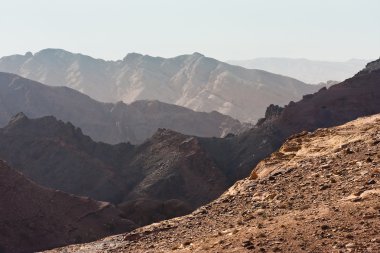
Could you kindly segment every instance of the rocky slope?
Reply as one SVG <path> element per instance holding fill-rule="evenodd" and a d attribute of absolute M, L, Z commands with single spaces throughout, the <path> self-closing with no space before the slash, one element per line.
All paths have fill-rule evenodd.
<path fill-rule="evenodd" d="M 319 87 L 309 85 L 288 77 L 273 74 L 259 70 L 250 70 L 224 63 L 197 53 L 167 59 L 133 53 L 118 61 L 106 61 L 79 54 L 75 54 L 59 49 L 45 49 L 35 54 L 17 55 L 0 58 L 0 71 L 14 73 L 52 86 L 64 85 L 82 92 L 100 101 L 111 102 L 121 101 L 129 103 L 139 100 L 157 100 L 186 107 L 193 110 L 207 112 L 216 111 L 233 117 L 243 122 L 254 122 L 264 115 L 265 109 L 270 103 L 284 105 L 291 100 L 299 100 L 303 95 L 315 92 Z"/>
<path fill-rule="evenodd" d="M 75 243 L 92 241 L 108 235 L 129 231 L 135 227 L 133 223 L 120 217 L 120 212 L 113 206 L 106 202 L 99 202 L 86 198 L 78 197 L 54 190 L 41 187 L 30 181 L 0 160 L 0 225 L 1 229 L 0 234 L 0 251 L 5 253 L 32 252 Z"/>
<path fill-rule="evenodd" d="M 341 126 L 328 129 L 319 129 L 312 133 L 304 132 L 289 138 L 279 150 L 263 161 L 254 169 L 249 178 L 239 181 L 218 199 L 200 208 L 188 216 L 165 221 L 141 228 L 129 233 L 106 238 L 89 244 L 70 246 L 48 252 L 206 252 L 380 252 L 380 225 L 380 114 L 367 118 L 362 118 Z"/>
<path fill-rule="evenodd" d="M 108 143 L 117 143 L 122 142 L 141 143 L 156 132 L 158 128 L 166 128 L 190 135 L 209 137 L 221 137 L 229 133 L 238 133 L 248 128 L 250 125 L 242 125 L 239 121 L 216 112 L 206 113 L 196 112 L 186 108 L 155 101 L 137 101 L 131 104 L 126 104 L 119 102 L 115 104 L 98 102 L 79 92 L 65 87 L 50 87 L 12 74 L 0 73 L 0 126 L 4 126 L 14 114 L 22 112 L 33 118 L 52 115 L 61 120 L 69 121 L 80 128 L 94 139 Z"/>
<path fill-rule="evenodd" d="M 107 201 L 118 204 L 125 216 L 140 225 L 187 213 L 191 210 L 214 199 L 222 193 L 229 185 L 225 175 L 208 156 L 200 146 L 196 138 L 187 136 L 168 130 L 162 129 L 141 145 L 135 146 L 128 144 L 109 145 L 95 142 L 88 137 L 82 134 L 81 130 L 68 123 L 64 123 L 51 116 L 38 119 L 29 119 L 23 114 L 17 114 L 6 127 L 0 130 L 0 157 L 6 160 L 14 167 L 39 184 L 45 186 L 78 195 L 87 196 L 98 200 Z"/>
<path fill-rule="evenodd" d="M 311 83 L 316 84 L 322 82 L 326 82 L 330 80 L 341 81 L 351 77 L 363 68 L 369 60 L 352 59 L 344 62 L 320 61 L 305 59 L 277 58 L 258 58 L 250 60 L 234 60 L 228 61 L 228 63 L 241 66 L 250 69 L 260 69 L 274 73 L 292 77 L 307 83 Z"/>

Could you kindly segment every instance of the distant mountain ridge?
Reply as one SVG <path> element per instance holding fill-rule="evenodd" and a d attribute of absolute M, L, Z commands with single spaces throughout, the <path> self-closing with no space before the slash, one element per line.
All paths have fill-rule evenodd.
<path fill-rule="evenodd" d="M 187 134 L 206 137 L 222 137 L 229 133 L 239 133 L 250 127 L 248 124 L 243 125 L 239 121 L 216 112 L 207 113 L 201 112 L 195 112 L 189 109 L 156 101 L 136 101 L 129 105 L 119 102 L 115 104 L 98 102 L 83 94 L 67 87 L 51 87 L 11 74 L 0 72 L 0 126 L 7 124 L 11 117 L 19 112 L 23 112 L 28 116 L 33 118 L 52 115 L 64 121 L 69 121 L 80 128 L 95 140 L 110 143 L 128 142 L 135 143 L 141 143 L 155 133 L 158 128 L 166 128 Z"/>
<path fill-rule="evenodd" d="M 323 82 L 324 83 L 331 80 L 340 82 L 352 76 L 362 69 L 371 60 L 359 59 L 353 59 L 341 62 L 333 61 L 321 61 L 305 59 L 287 58 L 271 58 L 257 58 L 250 60 L 233 60 L 227 61 L 228 63 L 241 66 L 250 69 L 260 69 L 274 73 L 292 77 L 307 83 L 316 84 Z"/>
<path fill-rule="evenodd" d="M 50 85 L 58 86 L 64 85 L 82 92 L 99 101 L 110 102 L 122 101 L 128 104 L 137 100 L 158 100 L 162 102 L 183 106 L 194 110 L 207 112 L 216 111 L 233 117 L 243 122 L 256 122 L 258 118 L 264 116 L 265 108 L 270 104 L 284 105 L 291 101 L 298 101 L 303 95 L 317 91 L 320 87 L 308 85 L 297 80 L 259 70 L 250 70 L 224 63 L 197 53 L 190 55 L 183 55 L 168 59 L 133 53 L 127 55 L 123 60 L 113 61 L 106 61 L 79 54 L 75 54 L 59 49 L 46 49 L 34 54 L 14 55 L 0 58 L 0 71 L 9 72 Z"/>

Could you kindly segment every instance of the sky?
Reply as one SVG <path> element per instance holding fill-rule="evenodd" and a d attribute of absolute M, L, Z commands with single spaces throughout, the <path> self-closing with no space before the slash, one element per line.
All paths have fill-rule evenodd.
<path fill-rule="evenodd" d="M 248 59 L 259 57 L 284 57 L 342 61 L 353 58 L 374 59 L 380 57 L 380 0 L 374 0 L 0 0 L 1 11 L 0 18 L 0 56 L 15 54 L 23 54 L 28 51 L 35 52 L 45 48 L 61 48 L 72 52 L 86 54 L 94 57 L 110 60 L 122 59 L 127 53 L 134 52 L 156 56 L 169 57 L 196 52 L 221 60 Z"/>

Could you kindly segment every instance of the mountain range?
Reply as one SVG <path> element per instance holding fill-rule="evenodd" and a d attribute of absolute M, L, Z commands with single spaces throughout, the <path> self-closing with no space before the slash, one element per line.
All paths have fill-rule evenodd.
<path fill-rule="evenodd" d="M 142 225 L 184 214 L 203 204 L 215 198 L 227 188 L 229 183 L 223 172 L 217 167 L 200 146 L 196 138 L 177 133 L 170 130 L 160 129 L 149 139 L 140 145 L 134 146 L 130 144 L 123 143 L 112 145 L 94 141 L 89 137 L 82 134 L 81 130 L 70 123 L 64 123 L 51 116 L 31 120 L 21 113 L 13 117 L 7 126 L 0 130 L 0 157 L 6 160 L 9 164 L 40 185 L 77 195 L 90 197 L 97 200 L 112 202 L 122 210 L 125 217 L 132 220 L 138 225 Z"/>
<path fill-rule="evenodd" d="M 371 117 L 361 118 L 338 127 L 319 129 L 314 132 L 306 132 L 290 137 L 279 150 L 258 164 L 249 177 L 236 183 L 217 199 L 186 216 L 164 221 L 137 229 L 132 232 L 105 238 L 99 241 L 56 249 L 48 252 L 53 253 L 92 252 L 149 252 L 313 252 L 380 252 L 379 222 L 380 172 L 379 166 L 380 162 L 380 114 Z"/>
<path fill-rule="evenodd" d="M 101 252 L 106 249 L 116 252 L 190 252 L 228 252 L 232 251 L 241 252 L 249 251 L 268 252 L 324 252 L 333 249 L 350 252 L 375 252 L 379 250 L 378 224 L 379 208 L 378 204 L 380 171 L 378 167 L 380 163 L 378 154 L 380 141 L 379 130 L 380 115 L 358 119 L 339 127 L 327 128 L 347 122 L 361 116 L 380 113 L 380 59 L 369 64 L 355 76 L 339 84 L 304 97 L 300 102 L 290 104 L 284 108 L 273 106 L 268 107 L 266 116 L 257 127 L 242 135 L 219 140 L 219 144 L 209 140 L 202 144 L 208 151 L 218 148 L 213 154 L 214 159 L 217 153 L 224 158 L 228 151 L 234 150 L 241 163 L 247 163 L 251 165 L 249 177 L 237 182 L 216 200 L 199 208 L 189 215 L 164 221 L 137 229 L 130 233 L 123 234 L 87 244 L 69 246 L 48 252 L 76 252 L 79 248 L 85 252 Z M 253 160 L 257 151 L 273 153 L 259 163 Z"/>
<path fill-rule="evenodd" d="M 249 128 L 250 124 L 242 124 L 238 121 L 214 111 L 210 113 L 196 112 L 186 108 L 157 101 L 137 101 L 130 104 L 119 102 L 115 104 L 99 102 L 75 90 L 65 87 L 52 87 L 11 74 L 0 72 L 0 126 L 5 126 L 12 117 L 21 111 L 28 116 L 33 118 L 52 115 L 63 121 L 68 121 L 81 128 L 85 134 L 91 136 L 94 140 L 109 143 L 130 142 L 135 144 L 141 143 L 152 135 L 159 128 L 168 128 L 186 134 L 207 137 L 222 137 L 230 133 L 237 134 Z"/>
<path fill-rule="evenodd" d="M 128 54 L 123 60 L 113 61 L 107 61 L 80 54 L 75 54 L 59 49 L 45 49 L 33 54 L 5 56 L 0 59 L 0 71 L 12 73 L 52 86 L 66 86 L 77 90 L 99 101 L 106 102 L 113 102 L 122 101 L 126 103 L 131 103 L 137 100 L 154 100 L 186 107 L 196 111 L 208 112 L 215 111 L 228 115 L 243 122 L 255 123 L 257 119 L 264 116 L 265 108 L 270 104 L 284 105 L 291 101 L 297 101 L 304 95 L 317 91 L 321 86 L 313 86 L 294 79 L 260 70 L 251 70 L 221 62 L 198 53 L 170 58 L 153 57 L 134 53 Z"/>
<path fill-rule="evenodd" d="M 169 247 L 173 250 L 193 250 L 196 245 L 210 251 L 210 245 L 201 239 L 191 238 L 187 229 L 198 227 L 197 234 L 209 242 L 214 234 L 222 240 L 226 240 L 224 236 L 237 234 L 241 246 L 266 250 L 269 246 L 274 250 L 280 237 L 280 227 L 290 225 L 300 235 L 309 231 L 297 230 L 298 224 L 283 223 L 299 211 L 306 210 L 315 204 L 308 214 L 313 214 L 343 198 L 353 202 L 361 202 L 363 190 L 372 192 L 377 189 L 377 180 L 369 174 L 356 169 L 356 165 L 368 171 L 377 165 L 376 150 L 378 144 L 377 117 L 357 121 L 341 128 L 316 130 L 336 126 L 361 117 L 380 113 L 380 59 L 370 63 L 353 77 L 328 88 L 320 88 L 317 93 L 304 95 L 299 102 L 290 101 L 286 106 L 269 105 L 264 115 L 253 128 L 237 135 L 228 135 L 223 138 L 192 136 L 161 128 L 141 144 L 135 145 L 128 143 L 110 144 L 94 141 L 72 122 L 52 116 L 45 116 L 53 113 L 45 108 L 63 114 L 89 116 L 100 111 L 105 115 L 110 115 L 110 108 L 129 105 L 96 102 L 87 96 L 66 87 L 51 87 L 7 73 L 0 73 L 1 100 L 0 117 L 10 120 L 0 131 L 0 158 L 5 160 L 15 171 L 1 161 L 3 196 L 0 201 L 1 220 L 5 231 L 12 231 L 16 234 L 0 233 L 2 252 L 15 252 L 20 242 L 20 252 L 29 252 L 32 248 L 38 250 L 92 240 L 115 233 L 129 231 L 136 226 L 141 226 L 189 213 L 200 206 L 205 205 L 189 216 L 148 226 L 124 235 L 121 244 L 118 235 L 100 243 L 78 246 L 89 252 L 99 251 L 114 247 L 116 252 L 122 247 L 137 252 L 144 252 Z M 280 226 L 264 232 L 273 233 L 267 245 L 260 239 L 255 241 L 249 237 L 240 242 L 245 235 L 244 222 L 259 221 L 261 229 L 271 225 L 265 218 L 273 220 L 280 216 L 286 218 L 276 221 Z M 336 236 L 350 239 L 340 227 L 330 231 L 327 216 L 322 215 L 316 224 L 312 222 L 308 228 L 312 231 L 317 225 L 325 232 L 312 234 L 325 238 L 337 231 Z M 39 118 L 31 118 L 23 113 L 10 116 L 24 107 L 46 113 Z M 337 205 L 337 210 L 343 210 L 344 224 L 348 224 L 355 206 L 342 205 Z M 297 241 L 299 247 L 325 251 L 308 239 Z M 334 175 L 348 175 L 348 167 L 356 179 L 347 181 Z M 27 214 L 35 211 L 44 215 L 37 221 Z M 376 207 L 371 198 L 360 210 Z M 98 122 L 115 124 L 111 119 L 98 117 Z M 279 202 L 269 202 L 282 192 L 287 194 L 279 198 Z M 235 185 L 219 199 L 211 203 L 234 183 Z M 236 232 L 228 230 L 232 224 L 238 224 Z M 183 238 L 187 241 L 173 243 L 173 238 Z M 310 177 L 310 171 L 314 171 L 321 176 Z M 356 246 L 345 242 L 344 247 L 349 248 Z M 253 215 L 249 215 L 253 203 L 255 211 Z M 260 231 L 254 233 L 257 238 L 262 238 Z M 306 178 L 305 185 L 300 184 L 301 178 Z M 293 245 L 286 245 L 285 249 L 294 249 Z M 347 232 L 359 230 L 356 226 Z M 360 213 L 360 217 L 365 217 L 368 213 Z M 362 233 L 355 233 L 359 237 L 362 241 Z M 332 169 L 331 173 L 326 172 L 327 167 Z M 367 229 L 377 229 L 371 225 Z M 52 212 L 57 216 L 50 218 Z M 16 207 L 15 212 L 9 206 Z M 61 103 L 67 98 L 69 102 Z"/>
<path fill-rule="evenodd" d="M 294 134 L 304 131 L 312 131 L 318 128 L 335 126 L 363 116 L 380 113 L 380 66 L 379 60 L 369 64 L 355 76 L 329 88 L 325 88 L 312 95 L 306 95 L 300 102 L 291 102 L 284 108 L 272 105 L 268 107 L 266 115 L 255 128 L 236 136 L 229 136 L 225 138 L 203 138 L 183 135 L 167 129 L 160 129 L 149 139 L 142 144 L 136 146 L 124 143 L 113 145 L 95 142 L 70 123 L 64 123 L 51 116 L 31 120 L 22 114 L 16 115 L 7 126 L 0 130 L 0 156 L 11 165 L 39 184 L 47 187 L 114 203 L 121 212 L 122 216 L 140 226 L 153 222 L 188 213 L 196 208 L 213 200 L 238 180 L 247 177 L 255 166 L 263 159 L 278 149 L 287 138 Z"/>
<path fill-rule="evenodd" d="M 259 69 L 286 76 L 292 77 L 307 83 L 315 84 L 322 83 L 326 83 L 331 80 L 340 82 L 352 76 L 365 67 L 366 63 L 370 62 L 370 60 L 360 59 L 353 59 L 339 62 L 337 61 L 321 61 L 305 59 L 287 58 L 257 58 L 249 60 L 231 60 L 227 63 L 244 67 L 250 69 Z"/>

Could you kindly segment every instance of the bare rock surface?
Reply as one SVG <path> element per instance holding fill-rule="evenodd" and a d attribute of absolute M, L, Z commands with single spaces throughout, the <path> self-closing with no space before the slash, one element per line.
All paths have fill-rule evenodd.
<path fill-rule="evenodd" d="M 380 114 L 371 117 L 361 118 L 338 127 L 317 129 L 314 133 L 304 132 L 290 137 L 279 150 L 258 164 L 249 177 L 236 183 L 218 199 L 198 209 L 189 215 L 157 223 L 137 229 L 132 232 L 106 238 L 92 243 L 75 245 L 49 251 L 48 252 L 262 252 L 380 252 L 380 227 Z"/>

